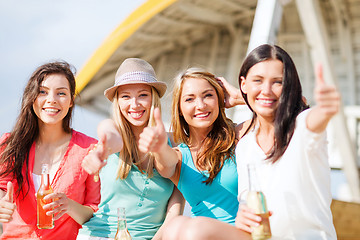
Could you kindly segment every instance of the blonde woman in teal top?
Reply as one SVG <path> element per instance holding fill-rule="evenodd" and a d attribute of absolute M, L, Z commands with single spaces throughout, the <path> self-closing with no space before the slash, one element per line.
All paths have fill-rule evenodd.
<path fill-rule="evenodd" d="M 117 207 L 125 207 L 128 224 L 128 228 L 133 240 L 161 239 L 163 230 L 169 220 L 182 213 L 184 202 L 183 197 L 171 181 L 161 176 L 154 167 L 154 156 L 148 153 L 139 152 L 137 143 L 140 134 L 146 126 L 152 125 L 152 109 L 160 107 L 160 98 L 166 91 L 165 83 L 157 81 L 154 70 L 150 64 L 143 60 L 131 57 L 123 62 L 116 73 L 114 86 L 106 90 L 104 94 L 113 104 L 113 120 L 107 119 L 100 123 L 98 128 L 99 144 L 84 160 L 82 165 L 85 170 L 96 178 L 100 177 L 101 183 L 101 201 L 98 212 L 86 223 L 80 231 L 78 239 L 111 239 L 115 236 L 117 225 Z"/>
<path fill-rule="evenodd" d="M 178 217 L 172 221 L 170 231 L 165 230 L 164 239 L 196 239 L 196 232 L 189 233 L 189 226 L 196 226 L 198 219 L 219 220 L 229 226 L 234 225 L 238 208 L 237 193 L 237 177 L 234 153 L 236 143 L 235 124 L 225 116 L 225 105 L 226 101 L 224 92 L 219 80 L 213 74 L 197 68 L 190 68 L 176 78 L 173 92 L 172 117 L 172 128 L 175 141 L 184 143 L 173 149 L 166 144 L 167 138 L 164 126 L 161 120 L 159 109 L 155 109 L 154 116 L 156 123 L 156 127 L 147 127 L 140 136 L 139 149 L 143 152 L 151 151 L 156 154 L 156 167 L 161 175 L 170 179 L 177 186 L 191 206 L 193 218 L 189 218 L 185 216 Z M 239 102 L 243 102 L 239 91 Z"/>

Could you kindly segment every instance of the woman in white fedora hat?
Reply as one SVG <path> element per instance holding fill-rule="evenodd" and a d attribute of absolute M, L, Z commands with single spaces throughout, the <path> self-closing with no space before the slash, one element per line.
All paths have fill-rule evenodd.
<path fill-rule="evenodd" d="M 150 153 L 143 153 L 138 150 L 138 142 L 139 136 L 143 129 L 153 123 L 153 109 L 161 106 L 160 99 L 164 94 L 167 88 L 165 83 L 157 81 L 153 67 L 146 61 L 136 58 L 128 58 L 120 66 L 116 74 L 114 86 L 105 90 L 104 94 L 113 104 L 112 119 L 103 120 L 98 127 L 99 145 L 87 155 L 83 162 L 83 168 L 95 177 L 99 176 L 101 180 L 101 201 L 99 209 L 89 221 L 82 226 L 78 239 L 101 239 L 114 238 L 117 230 L 117 207 L 124 207 L 126 212 L 127 224 L 132 239 L 161 239 L 162 230 L 168 220 L 182 213 L 184 204 L 183 198 L 181 194 L 170 180 L 162 177 L 154 167 L 154 156 Z M 167 141 L 171 146 L 171 140 Z"/>

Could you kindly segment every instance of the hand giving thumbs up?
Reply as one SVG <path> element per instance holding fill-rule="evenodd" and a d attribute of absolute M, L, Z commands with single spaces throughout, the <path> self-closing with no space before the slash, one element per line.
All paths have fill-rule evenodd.
<path fill-rule="evenodd" d="M 5 195 L 0 200 L 0 222 L 5 223 L 9 222 L 12 220 L 12 216 L 16 207 L 13 201 L 14 188 L 12 182 L 8 182 L 7 185 L 7 191 Z"/>
<path fill-rule="evenodd" d="M 160 109 L 155 107 L 154 112 L 155 127 L 146 127 L 140 135 L 139 144 L 139 150 L 145 153 L 148 152 L 159 152 L 162 146 L 166 145 L 167 138 L 167 134 L 163 123 L 161 117 Z"/>

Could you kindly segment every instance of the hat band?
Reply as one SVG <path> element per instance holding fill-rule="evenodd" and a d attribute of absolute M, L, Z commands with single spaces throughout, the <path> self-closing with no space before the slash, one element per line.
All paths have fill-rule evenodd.
<path fill-rule="evenodd" d="M 130 72 L 122 74 L 120 77 L 115 80 L 115 85 L 119 85 L 119 84 L 133 81 L 137 80 L 138 81 L 142 81 L 146 83 L 150 83 L 157 82 L 157 80 L 155 76 L 146 72 L 140 71 L 133 71 L 135 72 Z"/>

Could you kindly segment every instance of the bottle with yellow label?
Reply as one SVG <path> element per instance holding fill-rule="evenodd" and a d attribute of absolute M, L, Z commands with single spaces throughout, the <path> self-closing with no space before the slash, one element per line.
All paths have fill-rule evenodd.
<path fill-rule="evenodd" d="M 267 207 L 266 200 L 265 196 L 261 190 L 260 185 L 257 178 L 256 171 L 256 166 L 253 164 L 249 164 L 248 167 L 249 189 L 246 200 L 248 207 L 254 210 L 255 214 L 261 217 L 260 225 L 256 227 L 252 227 L 253 230 L 251 234 L 252 235 L 252 239 L 257 240 L 263 240 L 271 238 L 271 232 L 269 218 L 269 213 Z"/>
<path fill-rule="evenodd" d="M 118 225 L 117 232 L 115 236 L 115 240 L 132 240 L 132 239 L 129 232 L 127 228 L 127 224 L 126 217 L 125 208 L 121 207 L 120 207 L 117 209 L 118 213 Z"/>

